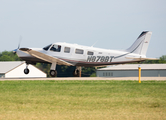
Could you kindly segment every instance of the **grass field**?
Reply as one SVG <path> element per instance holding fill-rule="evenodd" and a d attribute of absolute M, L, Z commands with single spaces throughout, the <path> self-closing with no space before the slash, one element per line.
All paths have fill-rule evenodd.
<path fill-rule="evenodd" d="M 57 81 L 51 80 L 49 81 L 0 81 L 0 120 L 56 120 L 63 120 L 61 119 L 70 120 L 68 119 L 77 120 L 108 120 L 112 119 L 125 120 L 162 120 L 166 119 L 166 81 L 144 81 L 140 84 L 136 81 Z"/>

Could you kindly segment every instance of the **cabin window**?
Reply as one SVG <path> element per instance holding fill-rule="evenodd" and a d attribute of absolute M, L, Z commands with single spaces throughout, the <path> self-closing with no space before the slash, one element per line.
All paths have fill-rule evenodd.
<path fill-rule="evenodd" d="M 59 52 L 61 51 L 61 46 L 59 45 L 53 45 L 50 50 L 50 51 Z"/>
<path fill-rule="evenodd" d="M 52 44 L 51 44 L 47 46 L 43 48 L 43 49 L 47 51 L 50 47 Z"/>
<path fill-rule="evenodd" d="M 93 55 L 94 53 L 90 51 L 89 52 L 88 50 L 87 55 Z"/>
<path fill-rule="evenodd" d="M 83 54 L 84 51 L 80 49 L 76 49 L 75 52 L 77 54 Z"/>
<path fill-rule="evenodd" d="M 65 47 L 64 50 L 65 53 L 70 53 L 70 47 Z"/>

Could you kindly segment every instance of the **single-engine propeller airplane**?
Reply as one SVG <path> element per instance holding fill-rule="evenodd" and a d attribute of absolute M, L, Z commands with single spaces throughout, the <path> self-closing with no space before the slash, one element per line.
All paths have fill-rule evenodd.
<path fill-rule="evenodd" d="M 79 75 L 80 67 L 84 66 L 87 67 L 108 66 L 106 65 L 122 64 L 136 62 L 140 62 L 146 60 L 156 60 L 156 58 L 146 58 L 146 54 L 152 33 L 152 32 L 147 31 L 143 31 L 132 45 L 128 49 L 124 50 L 113 50 L 96 48 L 92 46 L 90 47 L 74 44 L 59 42 L 51 44 L 43 48 L 18 48 L 13 51 L 13 52 L 17 53 L 18 57 L 25 61 L 27 65 L 25 69 L 24 68 L 24 73 L 27 74 L 30 72 L 28 68 L 28 64 L 36 64 L 37 62 L 44 63 L 51 63 L 50 74 L 53 77 L 57 76 L 56 65 L 76 66 L 76 68 L 74 72 L 73 73 L 74 77 Z"/>

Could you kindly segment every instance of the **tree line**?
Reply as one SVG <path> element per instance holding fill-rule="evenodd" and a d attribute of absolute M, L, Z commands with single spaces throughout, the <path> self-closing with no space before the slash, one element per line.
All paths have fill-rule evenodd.
<path fill-rule="evenodd" d="M 72 74 L 76 67 L 74 66 L 70 66 L 58 65 L 57 64 L 56 69 L 58 72 L 57 77 L 71 77 L 74 75 Z M 0 61 L 22 61 L 18 56 L 11 51 L 4 51 L 0 53 Z M 92 76 L 92 77 L 96 76 L 96 71 L 95 67 L 82 67 L 82 77 L 88 77 Z M 47 76 L 50 77 L 49 73 L 51 65 L 52 64 L 42 63 L 37 63 L 35 66 L 46 73 L 47 73 Z M 159 59 L 160 60 L 146 60 L 143 62 L 141 63 L 144 64 L 157 64 L 166 63 L 166 55 L 162 55 Z"/>

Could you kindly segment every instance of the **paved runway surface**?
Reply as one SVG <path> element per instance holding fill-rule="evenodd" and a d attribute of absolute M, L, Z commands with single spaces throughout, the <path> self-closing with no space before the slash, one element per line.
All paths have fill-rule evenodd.
<path fill-rule="evenodd" d="M 11 79 L 7 78 L 0 78 L 0 81 L 13 80 L 138 80 L 138 77 L 114 77 L 116 78 L 110 77 L 57 77 L 53 78 L 9 78 Z M 141 77 L 141 81 L 154 80 L 166 80 L 166 77 Z"/>

